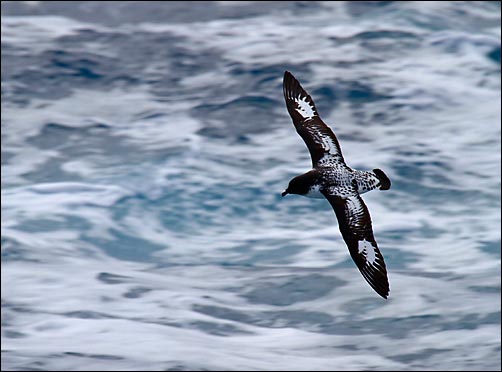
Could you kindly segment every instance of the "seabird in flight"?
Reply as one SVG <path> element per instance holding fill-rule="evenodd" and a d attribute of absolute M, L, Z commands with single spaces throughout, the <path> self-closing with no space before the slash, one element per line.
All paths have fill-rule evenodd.
<path fill-rule="evenodd" d="M 376 188 L 383 190 L 388 190 L 392 183 L 382 170 L 362 171 L 352 169 L 345 163 L 338 140 L 333 132 L 320 118 L 313 100 L 290 72 L 286 71 L 284 75 L 283 90 L 287 108 L 297 132 L 302 138 L 308 147 L 312 161 L 312 169 L 304 174 L 294 177 L 281 195 L 296 194 L 314 198 L 326 198 L 332 206 L 337 217 L 340 230 L 351 256 L 364 278 L 369 284 L 380 296 L 387 298 L 389 294 L 389 286 L 385 262 L 373 234 L 371 218 L 368 210 L 360 195 Z"/>

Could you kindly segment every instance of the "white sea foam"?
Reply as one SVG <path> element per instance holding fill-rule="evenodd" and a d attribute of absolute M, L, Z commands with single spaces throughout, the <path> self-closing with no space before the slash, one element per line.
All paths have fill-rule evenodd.
<path fill-rule="evenodd" d="M 2 105 L 2 368 L 13 370 L 135 370 L 142 369 L 325 370 L 500 369 L 500 66 L 494 60 L 500 47 L 500 15 L 489 3 L 393 2 L 385 6 L 370 2 L 283 3 L 283 8 L 265 12 L 250 3 L 217 5 L 227 13 L 236 7 L 253 15 L 238 19 L 229 14 L 206 21 L 153 23 L 140 20 L 105 26 L 106 3 L 100 25 L 61 17 L 2 15 L 2 39 L 5 49 L 6 74 L 2 84 L 12 94 Z M 390 191 L 363 194 L 372 218 L 375 237 L 386 261 L 391 290 L 388 301 L 381 300 L 361 277 L 340 234 L 332 208 L 326 201 L 279 195 L 291 178 L 310 169 L 310 156 L 286 112 L 280 80 L 285 69 L 292 71 L 315 101 L 320 117 L 336 131 L 347 164 L 363 171 L 381 167 L 393 182 Z M 56 99 L 32 93 L 37 84 L 69 92 Z M 20 57 L 25 54 L 41 62 L 37 66 Z"/>

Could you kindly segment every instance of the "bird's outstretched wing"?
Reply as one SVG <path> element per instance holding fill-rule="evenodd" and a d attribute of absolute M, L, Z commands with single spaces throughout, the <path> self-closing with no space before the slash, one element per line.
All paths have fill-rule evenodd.
<path fill-rule="evenodd" d="M 345 163 L 338 140 L 333 132 L 320 118 L 311 96 L 307 94 L 300 84 L 290 72 L 286 71 L 284 75 L 283 84 L 283 91 L 288 111 L 293 121 L 295 128 L 306 144 L 309 150 L 312 160 L 313 168 L 324 164 L 331 165 L 337 162 Z"/>
<path fill-rule="evenodd" d="M 351 256 L 364 278 L 375 291 L 382 297 L 387 298 L 390 290 L 385 262 L 383 257 L 379 250 L 373 234 L 371 220 L 369 212 L 361 197 L 355 188 L 351 188 L 343 197 L 333 189 L 324 190 L 323 193 L 333 208 L 337 217 L 341 233 L 348 247 Z"/>

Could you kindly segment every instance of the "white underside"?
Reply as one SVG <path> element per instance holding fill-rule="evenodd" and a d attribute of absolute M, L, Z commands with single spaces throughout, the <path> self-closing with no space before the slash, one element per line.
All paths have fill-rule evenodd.
<path fill-rule="evenodd" d="M 323 194 L 320 191 L 320 186 L 318 185 L 311 187 L 308 193 L 305 195 L 306 197 L 320 199 L 325 198 Z"/>

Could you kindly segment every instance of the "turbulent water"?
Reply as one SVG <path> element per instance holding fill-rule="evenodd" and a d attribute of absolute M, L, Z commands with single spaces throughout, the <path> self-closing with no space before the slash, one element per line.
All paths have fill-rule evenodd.
<path fill-rule="evenodd" d="M 33 2 L 2 2 L 2 370 L 501 370 L 500 280 L 501 83 L 500 2 Z M 385 301 L 368 286 L 351 259 L 330 206 L 325 200 L 280 195 L 291 178 L 310 169 L 310 155 L 293 127 L 282 96 L 282 75 L 289 69 L 314 98 L 320 115 L 337 133 L 347 164 L 359 170 L 382 168 L 393 181 L 390 191 L 373 191 L 363 196 L 372 216 L 374 233 L 388 266 L 391 296 Z"/>

